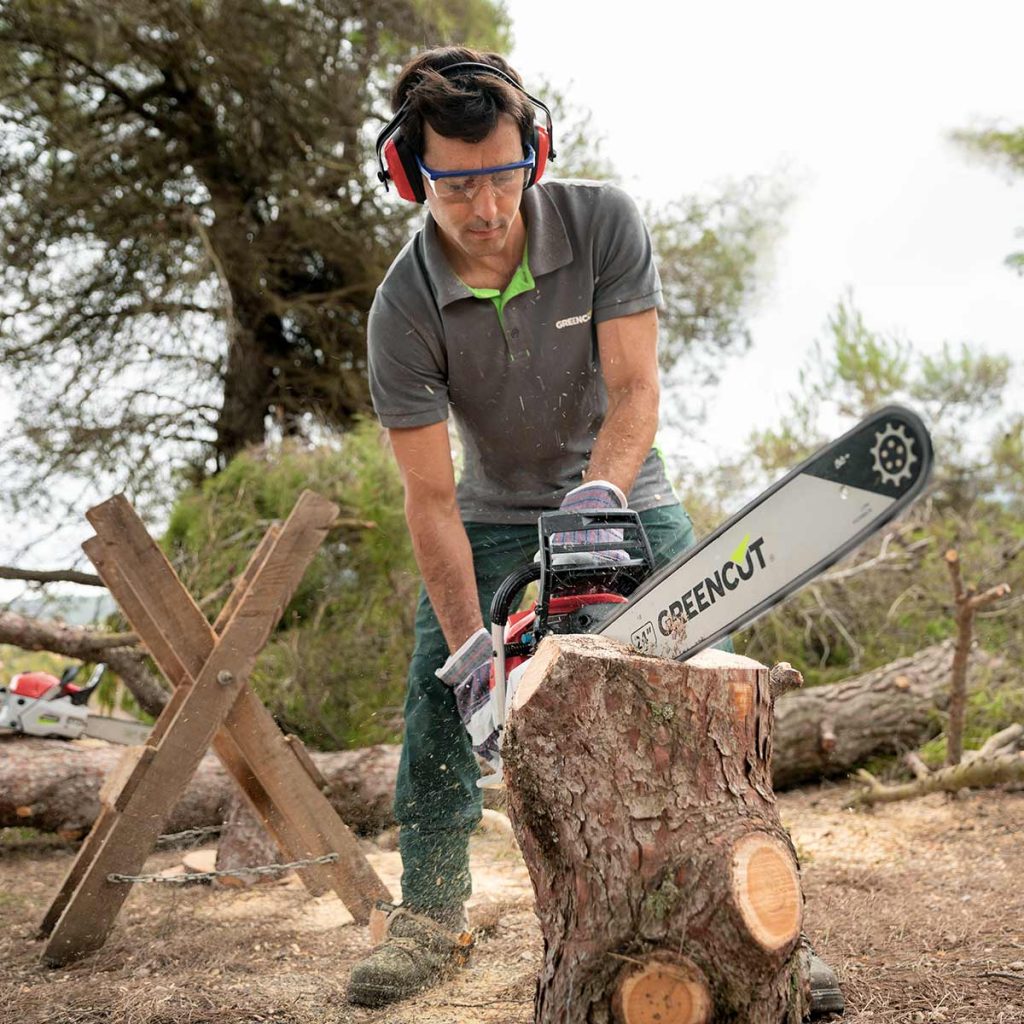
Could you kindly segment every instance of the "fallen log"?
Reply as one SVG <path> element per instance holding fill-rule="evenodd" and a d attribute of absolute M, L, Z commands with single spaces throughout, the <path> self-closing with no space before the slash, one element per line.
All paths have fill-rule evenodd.
<path fill-rule="evenodd" d="M 828 777 L 844 776 L 871 757 L 881 755 L 899 755 L 916 748 L 942 730 L 941 713 L 949 702 L 949 674 L 953 656 L 953 641 L 946 641 L 867 673 L 833 684 L 805 689 L 783 696 L 776 705 L 773 784 L 777 790 Z M 977 647 L 971 651 L 968 666 L 972 673 L 996 665 L 999 660 Z"/>
<path fill-rule="evenodd" d="M 18 736 L 0 736 L 0 827 L 27 826 L 76 838 L 88 832 L 100 809 L 100 790 L 105 777 L 115 771 L 127 749 L 92 740 L 66 741 Z M 362 749 L 310 755 L 330 787 L 329 799 L 341 817 L 355 832 L 372 835 L 393 823 L 391 807 L 400 747 L 380 745 Z M 223 823 L 236 787 L 213 754 L 205 755 L 184 796 L 163 826 L 167 833 Z"/>
<path fill-rule="evenodd" d="M 845 776 L 873 755 L 911 751 L 941 731 L 941 712 L 948 702 L 948 672 L 953 646 L 947 641 L 868 673 L 830 685 L 783 693 L 775 707 L 773 788 L 779 790 L 828 777 Z M 98 812 L 98 790 L 103 778 L 120 758 L 119 748 L 92 744 L 0 736 L 0 827 L 25 824 L 47 831 L 87 831 Z M 391 806 L 400 747 L 382 745 L 358 750 L 311 755 L 332 786 L 331 799 L 344 821 L 361 834 L 372 834 L 394 825 Z M 220 823 L 230 798 L 228 778 L 212 757 L 205 759 L 198 775 L 168 824 L 168 831 Z M 976 647 L 971 656 L 972 671 L 995 665 L 998 660 Z M 18 809 L 33 808 L 23 817 Z"/>
<path fill-rule="evenodd" d="M 545 950 L 535 1001 L 535 1024 L 656 1024 L 706 1024 L 713 1019 L 743 1024 L 780 1024 L 801 1019 L 808 992 L 798 949 L 803 905 L 796 854 L 779 820 L 769 774 L 772 749 L 772 683 L 767 669 L 747 658 L 715 650 L 704 651 L 685 664 L 648 658 L 598 636 L 549 636 L 543 642 L 514 696 L 503 747 L 509 814 L 532 879 Z"/>

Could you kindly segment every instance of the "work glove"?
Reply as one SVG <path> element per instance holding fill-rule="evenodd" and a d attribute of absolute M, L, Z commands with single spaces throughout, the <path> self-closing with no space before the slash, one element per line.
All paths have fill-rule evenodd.
<path fill-rule="evenodd" d="M 593 545 L 623 540 L 623 531 L 619 528 L 600 528 L 596 529 L 552 534 L 550 542 L 553 565 L 597 565 L 620 562 L 628 560 L 628 553 L 621 549 L 608 549 L 596 551 L 560 552 L 559 548 L 569 545 Z M 619 487 L 607 481 L 596 480 L 587 482 L 569 491 L 561 502 L 560 511 L 577 513 L 593 511 L 628 509 L 628 501 Z"/>
<path fill-rule="evenodd" d="M 500 765 L 499 736 L 492 698 L 493 672 L 493 655 L 492 638 L 486 629 L 482 627 L 463 643 L 434 674 L 453 690 L 460 719 L 469 736 L 474 752 L 496 769 Z"/>

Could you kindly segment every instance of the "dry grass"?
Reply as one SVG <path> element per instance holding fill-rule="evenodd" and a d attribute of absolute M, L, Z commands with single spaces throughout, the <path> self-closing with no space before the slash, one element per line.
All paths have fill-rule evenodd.
<path fill-rule="evenodd" d="M 524 868 L 500 837 L 492 834 L 474 841 L 474 873 L 479 891 L 473 917 L 481 932 L 474 964 L 466 971 L 413 1000 L 386 1011 L 357 1010 L 344 1004 L 346 971 L 370 946 L 364 930 L 338 924 L 340 911 L 334 899 L 312 900 L 295 880 L 247 891 L 136 886 L 103 950 L 65 969 L 49 970 L 38 961 L 43 944 L 32 933 L 71 862 L 71 851 L 21 844 L 13 851 L 0 846 L 0 1024 L 508 1024 L 530 1024 L 534 980 L 542 952 Z M 808 932 L 844 981 L 850 1024 L 1024 1024 L 1024 795 L 981 792 L 953 802 L 939 795 L 863 813 L 840 810 L 849 787 L 833 786 L 782 795 L 779 806 L 802 855 Z M 380 852 L 374 858 L 387 881 L 396 878 L 397 854 Z M 172 851 L 154 855 L 147 868 L 168 866 L 178 858 Z"/>

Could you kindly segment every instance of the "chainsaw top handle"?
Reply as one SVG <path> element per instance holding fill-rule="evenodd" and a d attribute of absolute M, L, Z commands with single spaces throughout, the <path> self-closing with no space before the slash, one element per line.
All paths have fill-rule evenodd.
<path fill-rule="evenodd" d="M 536 624 L 528 644 L 506 644 L 506 657 L 531 656 L 541 637 L 549 631 L 548 619 L 552 599 L 567 594 L 592 593 L 612 593 L 627 597 L 654 571 L 653 553 L 638 514 L 631 510 L 604 510 L 589 512 L 544 512 L 538 519 L 538 559 L 521 567 L 507 577 L 495 592 L 490 609 L 491 625 L 505 627 L 516 605 L 516 599 L 525 586 L 539 579 L 540 585 L 536 609 Z M 609 562 L 586 561 L 586 555 L 599 555 L 603 551 L 616 551 L 620 560 Z M 598 531 L 618 531 L 622 536 L 587 543 L 587 537 L 595 537 Z M 565 543 L 564 534 L 584 538 L 580 543 Z M 553 549 L 552 537 L 563 535 Z M 570 565 L 566 556 L 574 558 Z"/>

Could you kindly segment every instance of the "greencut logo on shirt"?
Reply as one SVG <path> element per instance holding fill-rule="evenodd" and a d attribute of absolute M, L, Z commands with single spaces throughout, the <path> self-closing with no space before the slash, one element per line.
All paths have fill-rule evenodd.
<path fill-rule="evenodd" d="M 696 584 L 659 612 L 657 619 L 659 630 L 663 636 L 672 636 L 680 621 L 689 622 L 713 606 L 718 598 L 725 596 L 725 592 L 733 590 L 752 578 L 757 571 L 765 569 L 766 561 L 762 551 L 764 536 L 752 541 L 747 533 L 722 567 Z"/>
<path fill-rule="evenodd" d="M 569 327 L 581 325 L 588 323 L 591 319 L 592 315 L 592 311 L 588 311 L 584 314 L 570 317 L 560 320 L 555 323 L 555 327 L 560 330 Z"/>

